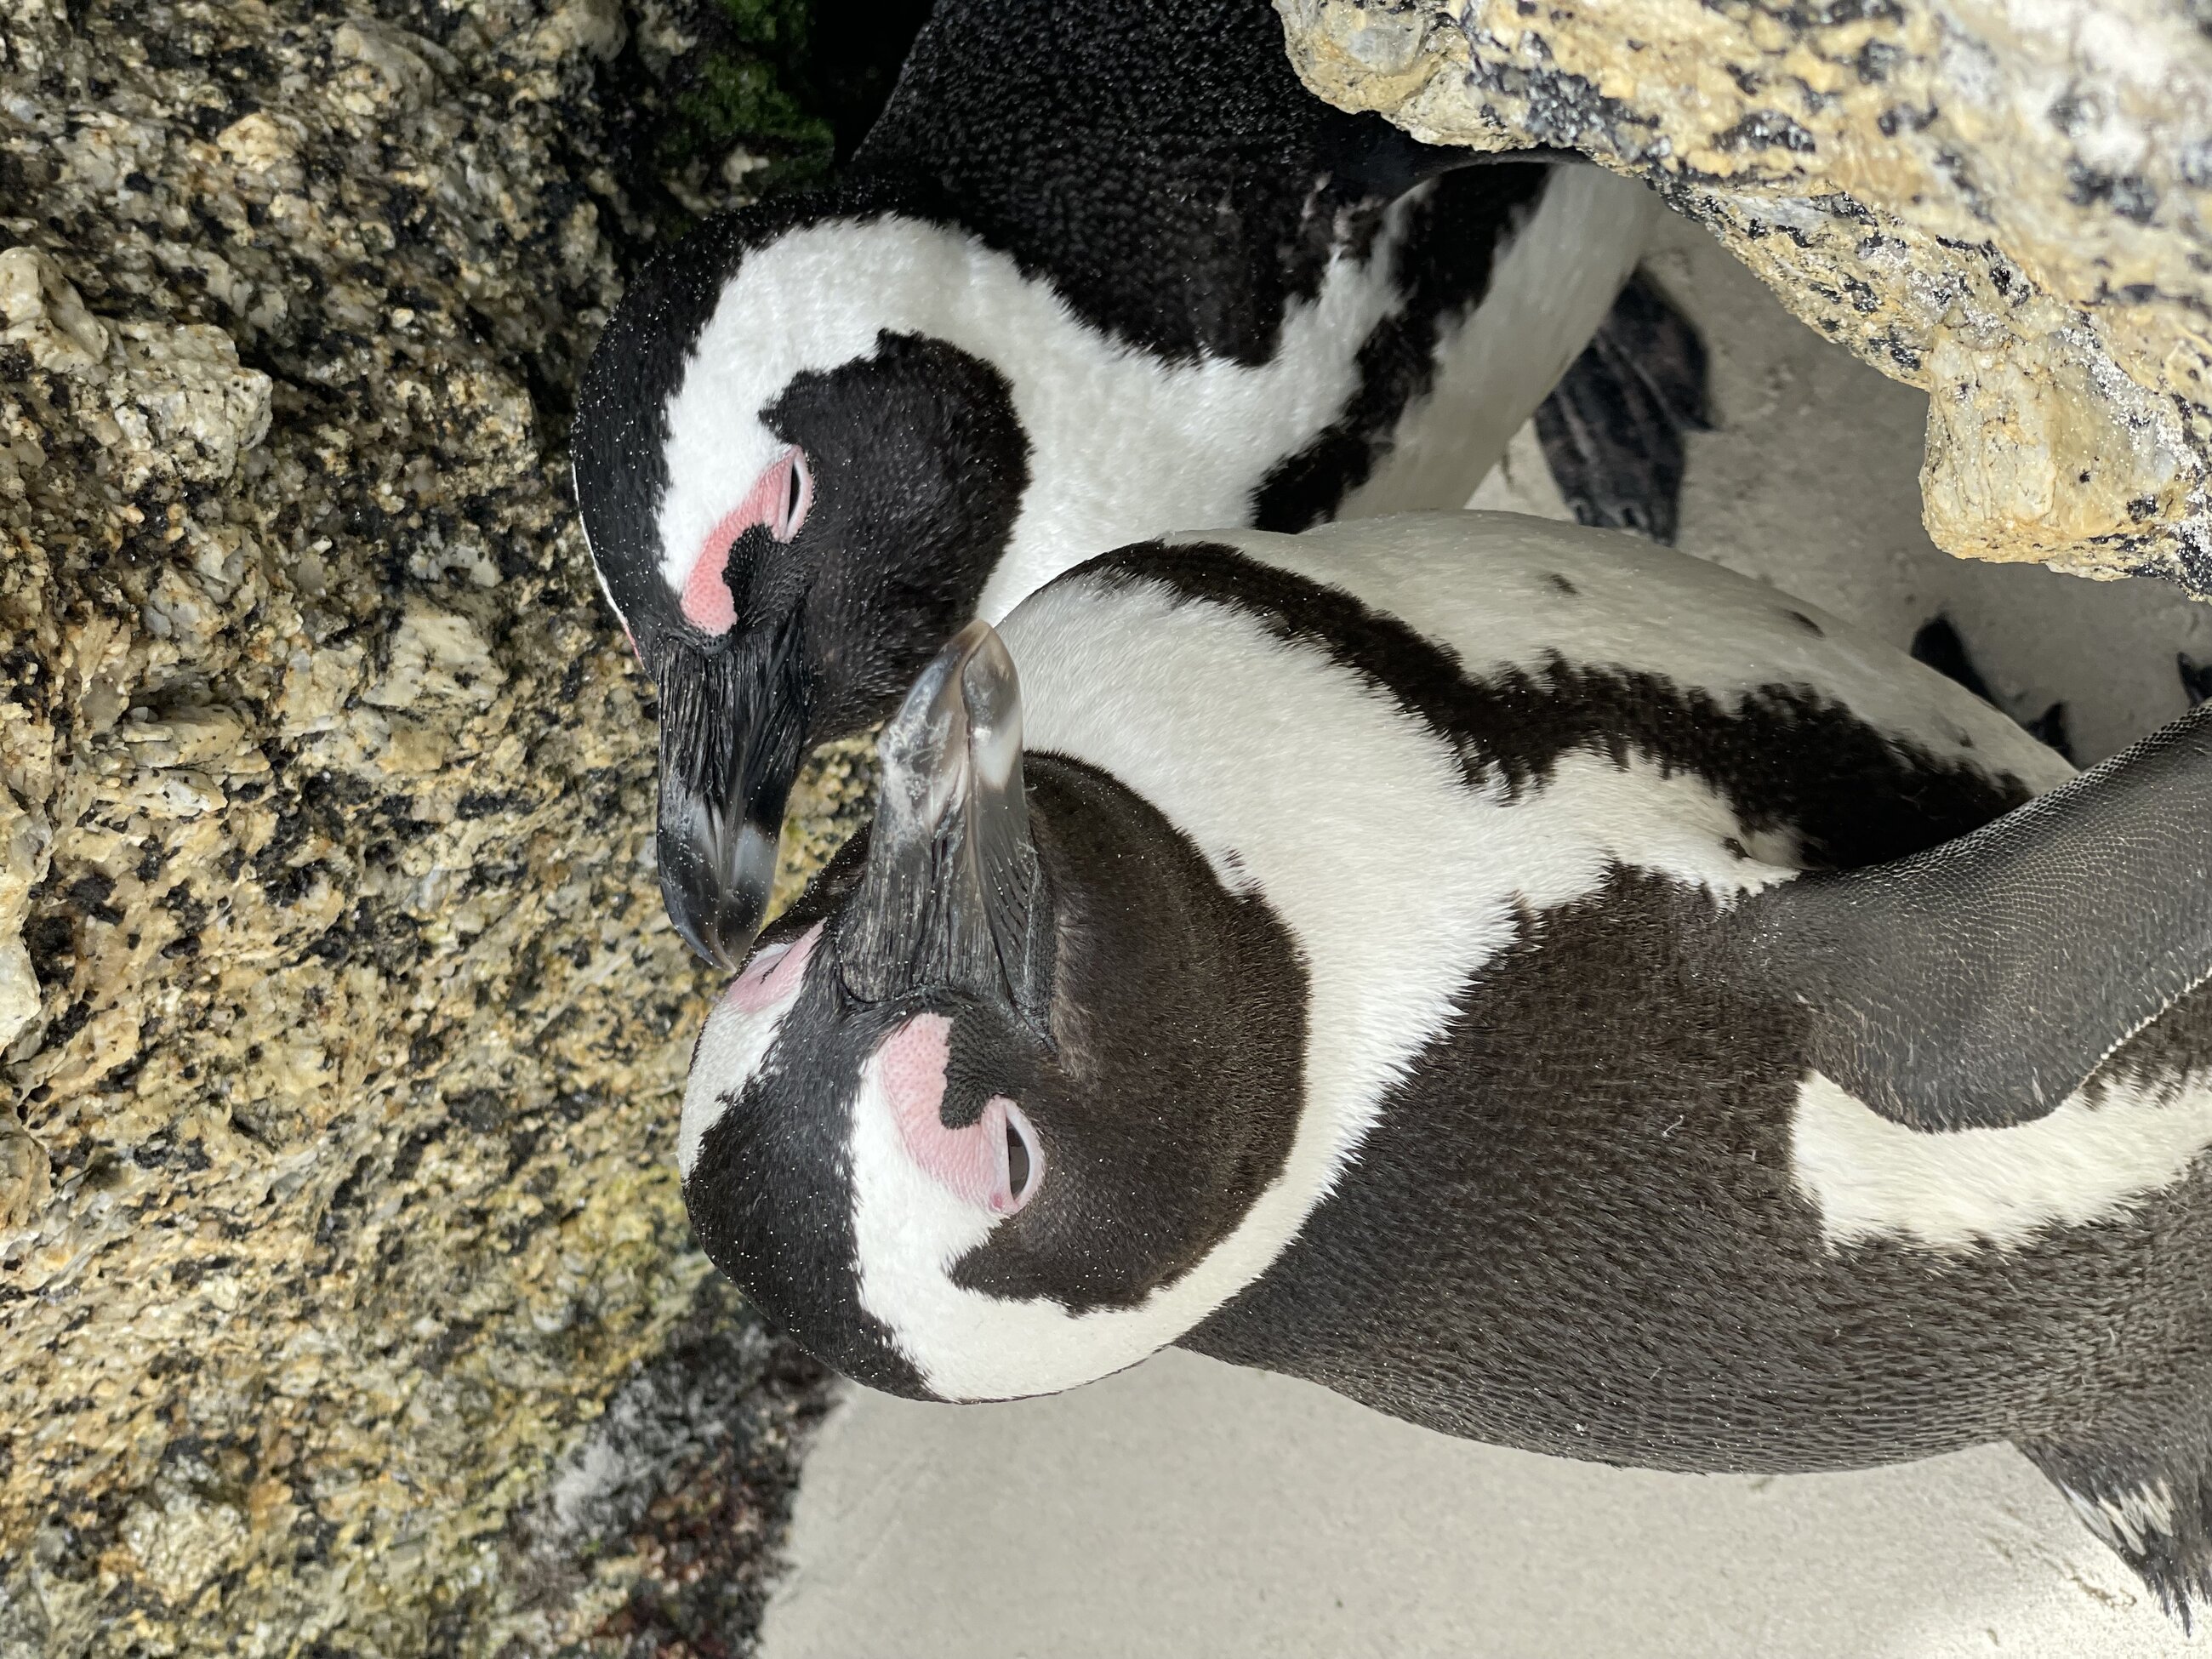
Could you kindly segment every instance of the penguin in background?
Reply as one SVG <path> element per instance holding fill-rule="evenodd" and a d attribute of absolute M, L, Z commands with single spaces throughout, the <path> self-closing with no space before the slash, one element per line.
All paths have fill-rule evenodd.
<path fill-rule="evenodd" d="M 981 1401 L 1060 1390 L 1127 1367 L 1169 1344 L 1298 1376 L 1438 1431 L 1564 1456 L 1673 1470 L 1787 1472 L 1865 1468 L 2008 1439 L 2184 1620 L 2212 1586 L 2212 713 L 2202 709 L 2084 775 L 1952 680 L 1757 582 L 1628 538 L 1501 514 L 1339 523 L 1295 538 L 1246 530 L 1121 549 L 1061 575 L 992 629 L 973 623 L 927 667 L 884 733 L 877 818 L 767 936 L 703 1027 L 684 1106 L 678 1155 L 693 1226 L 714 1262 L 811 1350 L 860 1382 L 915 1398 Z"/>
<path fill-rule="evenodd" d="M 1668 533 L 1680 471 L 1680 427 L 1701 419 L 1703 355 L 1693 332 L 1641 279 L 1615 307 L 1657 209 L 1643 187 L 1589 166 L 1424 147 L 1380 117 L 1334 111 L 1297 83 L 1267 0 L 945 0 L 921 32 L 890 101 L 836 187 L 772 200 L 710 222 L 638 276 L 585 374 L 573 441 L 575 490 L 599 576 L 660 693 L 659 872 L 672 919 L 699 953 L 732 968 L 762 921 L 788 788 L 807 748 L 879 720 L 947 637 L 971 616 L 994 619 L 1083 556 L 1193 522 L 1285 530 L 1382 512 L 1462 505 L 1564 372 L 1574 369 L 1548 438 L 1563 483 L 1587 516 Z"/>

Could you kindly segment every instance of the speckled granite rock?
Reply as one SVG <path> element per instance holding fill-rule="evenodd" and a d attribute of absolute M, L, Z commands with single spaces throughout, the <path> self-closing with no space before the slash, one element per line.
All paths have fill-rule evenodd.
<path fill-rule="evenodd" d="M 781 1516 L 774 1470 L 818 1400 L 819 1375 L 743 1322 L 690 1251 L 672 1169 L 673 1125 L 689 1041 L 712 988 L 663 921 L 651 866 L 651 693 L 599 602 L 565 489 L 568 388 L 628 264 L 657 234 L 647 194 L 708 205 L 725 173 L 696 161 L 641 188 L 662 70 L 695 48 L 675 12 L 602 0 L 506 0 L 353 14 L 306 0 L 0 0 L 0 1039 L 13 1097 L 0 1132 L 0 1656 L 720 1651 L 744 1646 L 743 1620 L 682 1578 L 745 1585 Z M 800 803 L 813 855 L 849 828 L 868 778 L 857 750 L 815 768 Z"/>
<path fill-rule="evenodd" d="M 1760 273 L 1804 319 L 1890 374 L 1931 392 L 1923 487 L 1925 522 L 1939 546 L 1974 557 L 2037 560 L 2095 576 L 2154 570 L 2212 595 L 2212 13 L 2202 0 L 1831 0 L 1808 6 L 1725 0 L 1279 0 L 1294 62 L 1310 87 L 1345 107 L 1382 110 L 1425 139 L 1493 149 L 1531 142 L 1573 146 L 1652 182 Z"/>

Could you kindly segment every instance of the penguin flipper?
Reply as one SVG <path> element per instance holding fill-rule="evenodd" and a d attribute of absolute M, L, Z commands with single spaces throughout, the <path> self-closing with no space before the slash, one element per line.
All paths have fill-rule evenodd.
<path fill-rule="evenodd" d="M 1805 1006 L 1807 1060 L 1875 1110 L 1918 1130 L 2005 1127 L 2055 1110 L 2118 1047 L 2212 974 L 2212 704 L 2207 704 L 2088 772 L 1955 841 L 1890 864 L 1802 876 L 1742 901 L 1723 923 L 1723 970 L 1743 986 Z"/>
<path fill-rule="evenodd" d="M 1536 412 L 1537 430 L 1550 470 L 1567 504 L 1582 524 L 1629 530 L 1671 545 L 1678 526 L 1680 494 L 1686 465 L 1684 432 L 1709 429 L 1705 349 L 1695 329 L 1640 270 L 1623 288 L 1605 322 Z"/>

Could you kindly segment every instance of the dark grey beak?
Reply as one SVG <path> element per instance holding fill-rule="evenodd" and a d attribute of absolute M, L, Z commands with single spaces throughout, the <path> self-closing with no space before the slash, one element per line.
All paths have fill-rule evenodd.
<path fill-rule="evenodd" d="M 659 795 L 657 849 L 660 887 L 666 909 L 678 930 L 693 951 L 726 973 L 738 971 L 763 923 L 777 865 L 780 811 L 760 823 L 730 805 L 716 803 L 669 772 L 665 755 Z"/>
<path fill-rule="evenodd" d="M 738 971 L 764 920 L 775 871 L 781 817 L 806 745 L 807 699 L 800 673 L 796 628 L 787 627 L 763 650 L 740 644 L 708 654 L 685 646 L 672 649 L 660 672 L 660 757 L 657 853 L 663 901 L 677 929 L 693 950 L 726 974 Z"/>
<path fill-rule="evenodd" d="M 1020 697 L 1014 664 L 995 631 L 979 619 L 963 629 L 922 672 L 878 740 L 879 793 L 866 869 L 837 933 L 840 970 L 848 991 L 864 1002 L 882 1002 L 923 990 L 951 990 L 1006 1010 L 1044 1036 L 1051 957 L 1051 912 L 1030 832 L 1024 778 Z"/>

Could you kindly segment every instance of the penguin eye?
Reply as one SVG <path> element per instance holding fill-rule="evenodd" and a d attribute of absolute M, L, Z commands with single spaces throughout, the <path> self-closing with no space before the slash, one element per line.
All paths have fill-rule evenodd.
<path fill-rule="evenodd" d="M 780 542 L 788 542 L 798 533 L 808 513 L 812 492 L 811 474 L 803 453 L 794 447 L 787 455 L 781 500 L 777 503 L 770 529 L 773 538 Z"/>
<path fill-rule="evenodd" d="M 1020 1208 L 1031 1198 L 1042 1176 L 1042 1160 L 1033 1127 L 1018 1108 L 1009 1102 L 1006 1114 L 1005 1132 L 1007 1176 L 1007 1213 Z"/>

